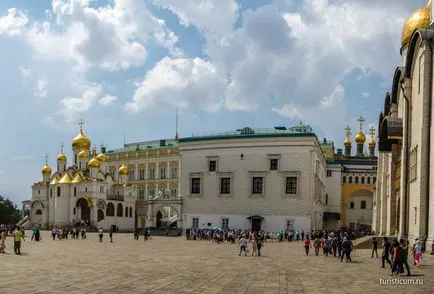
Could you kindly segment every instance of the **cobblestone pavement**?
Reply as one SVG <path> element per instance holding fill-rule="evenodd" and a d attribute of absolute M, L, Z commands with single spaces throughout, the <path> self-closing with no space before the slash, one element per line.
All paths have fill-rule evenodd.
<path fill-rule="evenodd" d="M 23 255 L 17 257 L 13 252 L 12 238 L 7 238 L 7 255 L 0 255 L 0 293 L 192 293 L 434 293 L 434 256 L 425 255 L 422 260 L 423 266 L 419 269 L 411 267 L 414 275 L 411 279 L 421 279 L 424 285 L 381 285 L 380 278 L 389 279 L 390 270 L 380 268 L 381 258 L 371 258 L 369 250 L 356 250 L 353 255 L 353 263 L 339 262 L 336 258 L 321 256 L 305 256 L 301 243 L 265 243 L 262 257 L 238 256 L 238 246 L 226 243 L 218 245 L 211 242 L 199 241 L 187 241 L 183 238 L 155 237 L 150 241 L 145 242 L 142 237 L 139 241 L 135 241 L 132 234 L 115 234 L 113 243 L 109 243 L 105 234 L 103 243 L 98 243 L 96 234 L 89 234 L 86 240 L 70 240 L 54 241 L 49 238 L 49 232 L 42 232 L 42 242 L 30 241 L 29 236 L 22 246 Z"/>

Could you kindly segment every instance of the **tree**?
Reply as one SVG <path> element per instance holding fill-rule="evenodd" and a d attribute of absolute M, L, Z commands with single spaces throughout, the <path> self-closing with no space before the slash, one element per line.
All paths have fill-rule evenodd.
<path fill-rule="evenodd" d="M 8 198 L 6 198 L 0 195 L 0 224 L 15 224 L 21 219 L 21 215 L 20 211 L 14 203 Z"/>

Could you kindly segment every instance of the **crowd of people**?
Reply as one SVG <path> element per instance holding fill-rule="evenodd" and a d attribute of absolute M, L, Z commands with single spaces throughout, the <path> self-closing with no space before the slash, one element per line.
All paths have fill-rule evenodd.
<path fill-rule="evenodd" d="M 6 253 L 5 248 L 6 250 L 6 241 L 9 236 L 12 236 L 14 239 L 14 251 L 16 255 L 21 255 L 21 241 L 25 241 L 25 232 L 24 228 L 17 226 L 6 226 L 2 225 L 1 227 L 0 225 L 0 253 Z"/>

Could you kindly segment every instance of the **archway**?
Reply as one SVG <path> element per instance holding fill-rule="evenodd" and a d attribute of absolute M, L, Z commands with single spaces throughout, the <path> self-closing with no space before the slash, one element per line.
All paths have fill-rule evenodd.
<path fill-rule="evenodd" d="M 104 218 L 104 213 L 102 209 L 98 209 L 98 222 L 102 221 Z"/>
<path fill-rule="evenodd" d="M 85 224 L 90 224 L 90 208 L 86 199 L 82 198 L 80 198 L 77 202 L 76 206 L 80 208 L 80 213 L 81 211 L 80 218 L 80 219 L 85 221 L 87 223 Z"/>
<path fill-rule="evenodd" d="M 106 212 L 106 216 L 110 216 L 113 217 L 114 215 L 114 207 L 113 203 L 109 202 L 107 205 Z"/>
<path fill-rule="evenodd" d="M 156 228 L 176 228 L 178 224 L 178 216 L 179 214 L 177 209 L 176 209 L 171 205 L 159 205 L 161 206 L 157 206 L 154 212 L 156 224 Z"/>
<path fill-rule="evenodd" d="M 162 223 L 162 213 L 159 209 L 156 215 L 156 228 L 160 228 Z"/>

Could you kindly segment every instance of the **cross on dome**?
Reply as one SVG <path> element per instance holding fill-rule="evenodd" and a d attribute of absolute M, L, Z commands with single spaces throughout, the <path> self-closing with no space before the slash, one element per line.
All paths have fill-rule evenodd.
<path fill-rule="evenodd" d="M 360 132 L 362 132 L 363 122 L 364 124 L 365 120 L 361 115 L 360 117 L 357 121 L 359 122 L 360 128 Z"/>
<path fill-rule="evenodd" d="M 49 157 L 47 153 L 45 156 L 45 161 L 48 166 L 48 159 Z"/>
<path fill-rule="evenodd" d="M 80 127 L 80 131 L 82 131 L 83 127 L 84 123 L 85 124 L 83 120 L 84 119 L 80 119 L 80 122 L 78 124 Z"/>
<path fill-rule="evenodd" d="M 349 125 L 347 125 L 346 129 L 345 127 L 346 135 L 347 137 L 351 136 L 351 129 Z"/>
<path fill-rule="evenodd" d="M 371 131 L 369 133 L 371 136 L 372 137 L 376 136 L 375 135 L 375 129 L 376 128 L 372 127 L 368 130 Z"/>
<path fill-rule="evenodd" d="M 62 155 L 63 154 L 63 150 L 64 146 L 63 141 L 60 146 L 61 150 Z"/>

